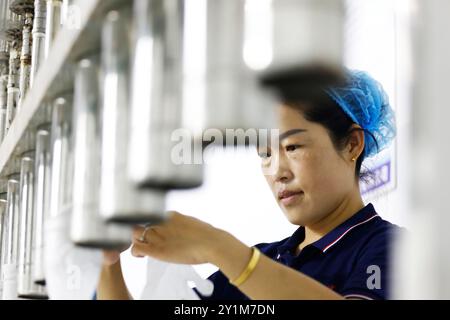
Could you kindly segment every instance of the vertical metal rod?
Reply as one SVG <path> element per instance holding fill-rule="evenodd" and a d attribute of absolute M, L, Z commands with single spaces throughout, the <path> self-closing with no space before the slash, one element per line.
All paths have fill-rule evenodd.
<path fill-rule="evenodd" d="M 9 73 L 8 77 L 7 94 L 7 105 L 5 127 L 4 136 L 6 136 L 13 121 L 16 114 L 20 96 L 19 84 L 20 62 L 20 57 L 18 48 L 19 46 L 19 41 L 14 41 L 10 52 Z"/>
<path fill-rule="evenodd" d="M 6 119 L 7 103 L 7 88 L 8 78 L 9 56 L 9 47 L 8 42 L 4 39 L 0 39 L 0 145 L 4 139 Z M 7 16 L 6 17 L 7 7 L 5 6 L 8 2 L 4 2 L 1 8 L 0 13 L 0 32 L 4 32 L 5 24 Z"/>
<path fill-rule="evenodd" d="M 46 26 L 45 49 L 45 57 L 48 57 L 50 51 L 54 40 L 57 34 L 61 28 L 62 22 L 62 0 L 47 0 L 47 13 Z"/>
<path fill-rule="evenodd" d="M 0 247 L 0 297 L 2 297 L 3 287 L 3 281 L 1 281 L 2 269 L 1 258 L 3 250 L 4 250 L 3 245 L 3 233 L 5 228 L 5 224 L 4 220 L 6 215 L 7 203 L 6 196 L 7 198 L 7 193 L 3 193 L 3 190 L 0 196 L 0 242 L 1 240 Z"/>
<path fill-rule="evenodd" d="M 32 43 L 32 61 L 30 79 L 30 87 L 33 85 L 35 76 L 38 71 L 40 66 L 45 59 L 46 33 L 46 4 L 45 0 L 35 0 L 35 14 L 32 35 L 33 38 Z"/>
<path fill-rule="evenodd" d="M 51 164 L 50 131 L 50 125 L 42 125 L 38 130 L 36 136 L 36 160 L 35 173 L 36 177 L 35 198 L 34 215 L 35 219 L 33 237 L 33 254 L 34 266 L 32 276 L 33 281 L 38 284 L 45 285 L 44 257 L 44 222 L 49 215 L 50 199 Z"/>
<path fill-rule="evenodd" d="M 33 23 L 34 0 L 11 0 L 9 9 L 14 13 L 22 17 L 23 23 L 21 27 L 20 35 L 17 37 L 21 39 L 21 44 L 18 48 L 20 55 L 19 87 L 19 95 L 16 109 L 17 107 L 16 113 L 20 110 L 22 102 L 25 99 L 26 93 L 29 87 L 29 78 L 31 66 L 31 31 Z"/>
<path fill-rule="evenodd" d="M 13 174 L 8 179 L 8 184 L 7 207 L 6 214 L 4 218 L 4 226 L 2 242 L 3 247 L 1 260 L 2 268 L 2 279 L 3 285 L 2 300 L 8 300 L 17 299 L 17 264 L 19 215 L 19 184 L 20 174 Z"/>
<path fill-rule="evenodd" d="M 4 39 L 3 43 L 3 47 L 8 49 L 8 51 L 4 58 L 9 57 L 8 67 L 3 72 L 9 71 L 5 76 L 7 84 L 7 94 L 5 111 L 2 111 L 4 119 L 1 119 L 0 128 L 2 131 L 1 135 L 4 139 L 15 115 L 19 97 L 19 93 L 18 89 L 19 85 L 19 79 L 18 77 L 20 65 L 20 59 L 18 51 L 21 45 L 21 37 L 22 27 L 21 16 L 10 10 L 10 6 L 15 0 L 2 1 L 3 5 L 2 12 L 4 19 L 0 21 L 2 30 L 1 31 Z"/>
<path fill-rule="evenodd" d="M 22 36 L 22 48 L 20 60 L 21 60 L 19 85 L 20 97 L 18 105 L 17 112 L 19 112 L 22 104 L 25 98 L 29 88 L 30 84 L 31 61 L 32 35 L 31 33 L 33 21 L 33 13 L 27 12 L 25 16 L 23 31 Z"/>
<path fill-rule="evenodd" d="M 7 90 L 8 84 L 7 75 L 5 78 L 4 74 L 0 75 L 0 144 L 2 143 L 5 135 L 6 116 L 7 112 Z"/>
<path fill-rule="evenodd" d="M 62 214 L 69 214 L 72 200 L 73 157 L 72 126 L 73 95 L 69 93 L 55 99 L 53 106 L 51 136 L 51 156 L 52 160 L 51 165 L 51 189 L 49 218 L 55 218 Z"/>

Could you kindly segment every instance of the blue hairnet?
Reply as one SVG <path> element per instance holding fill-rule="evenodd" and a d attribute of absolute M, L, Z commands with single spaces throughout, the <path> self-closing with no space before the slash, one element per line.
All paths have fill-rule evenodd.
<path fill-rule="evenodd" d="M 354 70 L 347 70 L 347 84 L 343 87 L 332 87 L 325 90 L 330 97 L 336 101 L 336 102 L 349 117 L 365 131 L 365 156 L 370 158 L 389 146 L 396 134 L 395 117 L 394 113 L 389 103 L 388 97 L 380 83 L 375 80 L 366 72 Z"/>

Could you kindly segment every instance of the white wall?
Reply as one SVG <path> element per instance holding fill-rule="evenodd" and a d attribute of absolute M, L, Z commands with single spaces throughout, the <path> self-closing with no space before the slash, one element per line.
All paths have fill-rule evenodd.
<path fill-rule="evenodd" d="M 410 137 L 411 123 L 411 112 L 410 87 L 412 78 L 411 57 L 410 20 L 411 0 L 347 0 L 348 16 L 346 27 L 346 51 L 345 62 L 348 67 L 367 71 L 376 79 L 381 82 L 389 97 L 391 105 L 396 112 L 397 137 L 392 146 L 387 152 L 393 158 L 395 165 L 395 188 L 387 193 L 383 192 L 370 196 L 364 200 L 373 202 L 380 215 L 391 222 L 408 227 L 410 223 L 410 209 L 408 205 L 408 190 L 410 183 L 409 173 L 410 163 L 408 159 L 411 143 Z"/>

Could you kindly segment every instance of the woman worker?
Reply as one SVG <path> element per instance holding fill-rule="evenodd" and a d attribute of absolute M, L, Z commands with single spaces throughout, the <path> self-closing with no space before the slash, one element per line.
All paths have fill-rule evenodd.
<path fill-rule="evenodd" d="M 133 234 L 132 254 L 139 257 L 148 256 L 168 262 L 186 264 L 212 263 L 220 269 L 209 278 L 214 284 L 214 291 L 211 297 L 203 297 L 195 291 L 204 299 L 389 299 L 390 268 L 389 256 L 394 234 L 401 228 L 382 219 L 372 204 L 364 205 L 359 188 L 362 164 L 365 158 L 373 156 L 386 147 L 395 136 L 395 119 L 387 97 L 380 84 L 364 72 L 348 70 L 345 85 L 324 89 L 321 94 L 313 99 L 287 99 L 277 109 L 280 131 L 278 148 L 258 146 L 263 168 L 269 166 L 274 159 L 279 162 L 274 173 L 265 177 L 277 201 L 289 222 L 299 226 L 292 236 L 274 243 L 262 243 L 250 248 L 227 232 L 195 218 L 171 211 L 167 222 L 147 229 L 137 227 Z M 97 292 L 97 299 L 130 299 L 122 274 L 118 252 L 106 253 Z"/>

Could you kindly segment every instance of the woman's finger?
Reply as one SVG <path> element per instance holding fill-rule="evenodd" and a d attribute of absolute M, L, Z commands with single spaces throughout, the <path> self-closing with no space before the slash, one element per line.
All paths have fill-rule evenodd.
<path fill-rule="evenodd" d="M 153 243 L 162 241 L 165 239 L 163 238 L 161 230 L 158 231 L 156 227 L 147 227 L 147 228 L 136 230 L 133 235 L 133 243 L 149 243 L 151 240 Z"/>
<path fill-rule="evenodd" d="M 120 252 L 112 250 L 104 250 L 103 253 L 103 263 L 108 266 L 117 263 L 120 258 Z"/>
<path fill-rule="evenodd" d="M 148 250 L 149 252 L 148 247 L 149 245 L 146 243 L 135 242 L 131 248 L 131 254 L 136 257 L 139 258 L 141 258 L 147 256 Z"/>
<path fill-rule="evenodd" d="M 131 251 L 132 255 L 136 257 L 141 257 L 148 256 L 158 258 L 159 254 L 159 246 L 149 243 L 136 243 L 132 245 Z"/>
<path fill-rule="evenodd" d="M 145 239 L 147 234 L 150 230 L 153 227 L 148 226 L 146 227 L 138 226 L 133 228 L 133 236 L 132 238 L 133 242 L 140 241 L 138 242 L 143 242 Z"/>
<path fill-rule="evenodd" d="M 133 241 L 135 240 L 139 240 L 143 233 L 145 229 L 145 227 L 141 226 L 137 226 L 133 227 L 132 237 Z"/>
<path fill-rule="evenodd" d="M 165 221 L 177 222 L 181 220 L 186 216 L 176 211 L 169 211 L 167 215 L 167 220 Z"/>
<path fill-rule="evenodd" d="M 136 243 L 132 245 L 131 250 L 131 254 L 135 257 L 141 258 L 146 256 L 145 251 L 144 244 L 145 246 L 145 244 Z"/>

